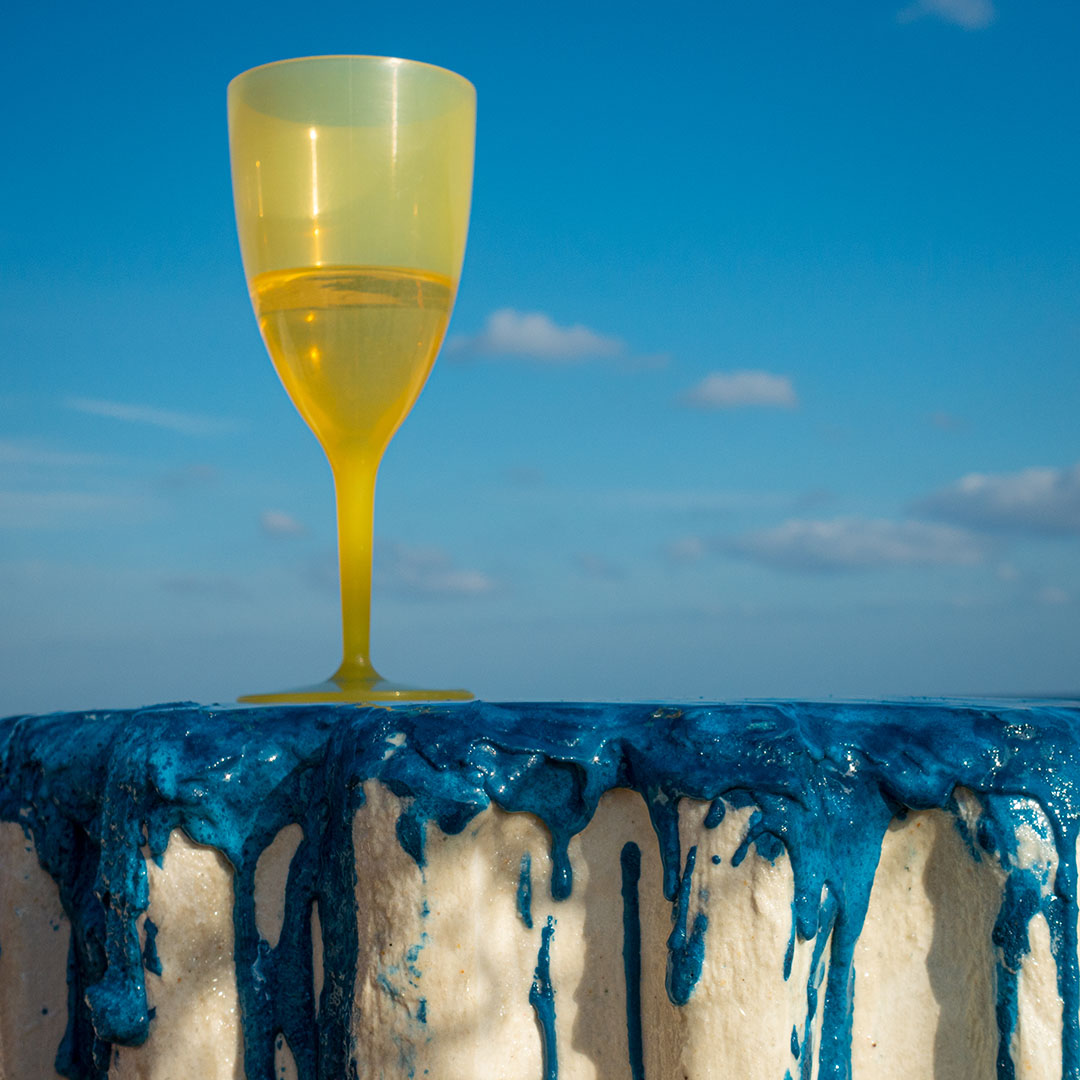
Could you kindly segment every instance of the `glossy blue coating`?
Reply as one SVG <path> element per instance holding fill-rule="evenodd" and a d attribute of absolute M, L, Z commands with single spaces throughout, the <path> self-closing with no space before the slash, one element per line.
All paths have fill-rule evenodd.
<path fill-rule="evenodd" d="M 692 926 L 688 926 L 691 895 L 697 849 L 695 845 L 688 851 L 684 870 L 680 880 L 678 893 L 673 915 L 674 926 L 668 939 L 668 959 L 666 975 L 666 987 L 669 998 L 676 1005 L 686 1005 L 700 976 L 704 960 L 705 946 L 705 935 L 708 925 L 708 919 L 704 912 L 696 912 Z"/>
<path fill-rule="evenodd" d="M 531 853 L 527 851 L 522 854 L 519 872 L 519 882 L 517 892 L 517 907 L 519 916 L 526 928 L 531 930 L 533 926 L 531 907 L 532 898 Z"/>
<path fill-rule="evenodd" d="M 143 949 L 143 965 L 145 969 L 159 976 L 162 975 L 163 970 L 156 946 L 157 926 L 150 918 L 145 918 L 144 923 L 144 929 L 145 943 Z"/>
<path fill-rule="evenodd" d="M 546 924 L 543 928 L 537 963 L 529 996 L 529 1001 L 535 1011 L 542 1038 L 543 1062 L 543 1080 L 558 1080 L 558 1059 L 555 1020 L 555 994 L 550 971 L 550 950 L 556 922 L 552 916 L 548 916 Z"/>
<path fill-rule="evenodd" d="M 641 1004 L 641 933 L 639 883 L 641 874 L 641 851 L 637 844 L 631 841 L 625 844 L 620 855 L 622 883 L 623 919 L 624 932 L 623 953 L 626 1000 L 626 1017 L 628 1052 L 631 1080 L 645 1080 Z"/>
<path fill-rule="evenodd" d="M 550 861 L 529 866 L 529 892 L 544 885 L 557 902 L 574 888 L 568 842 L 588 824 L 603 793 L 620 786 L 641 793 L 655 828 L 675 925 L 669 944 L 668 986 L 673 1000 L 690 1008 L 710 937 L 694 875 L 696 850 L 681 851 L 678 810 L 684 797 L 711 801 L 706 827 L 718 825 L 728 807 L 752 807 L 746 834 L 731 860 L 736 866 L 752 848 L 764 858 L 787 857 L 793 874 L 792 940 L 813 940 L 805 1016 L 792 1036 L 798 1076 L 849 1080 L 855 953 L 884 832 L 907 809 L 941 807 L 959 817 L 954 792 L 958 784 L 976 793 L 981 811 L 965 837 L 974 856 L 997 860 L 1007 875 L 995 927 L 999 1079 L 1014 1076 L 1011 1046 L 1017 1018 L 1017 967 L 1028 949 L 1028 923 L 1039 912 L 1047 919 L 1063 1008 L 1062 1077 L 1079 1080 L 1076 844 L 1080 820 L 1080 707 L 1064 704 L 902 702 L 877 704 L 754 703 L 682 706 L 478 703 L 390 708 L 319 706 L 224 708 L 179 704 L 140 710 L 18 717 L 0 721 L 0 818 L 21 823 L 58 890 L 71 925 L 67 1029 L 57 1055 L 57 1069 L 72 1080 L 106 1080 L 112 1047 L 144 1042 L 154 1023 L 146 1002 L 145 971 L 155 969 L 154 930 L 139 929 L 149 899 L 143 845 L 159 858 L 174 827 L 221 851 L 235 868 L 235 957 L 247 1080 L 273 1080 L 276 1037 L 287 1039 L 301 1080 L 341 1080 L 357 1073 L 350 1027 L 358 950 L 352 827 L 365 779 L 378 779 L 403 798 L 397 834 L 404 849 L 423 866 L 428 826 L 456 834 L 488 805 L 538 814 L 551 834 Z M 261 851 L 289 823 L 300 824 L 304 835 L 289 870 L 282 933 L 275 948 L 259 936 L 254 919 L 254 870 Z M 537 972 L 529 997 L 540 1020 L 547 1080 L 558 1071 L 550 953 L 560 945 L 550 920 L 539 928 Z M 1052 878 L 1018 858 L 1017 830 L 1034 826 L 1048 830 L 1059 860 Z M 317 1016 L 313 997 L 311 908 L 318 902 L 326 971 Z M 417 1019 L 436 1032 L 439 1021 L 430 1002 Z M 625 920 L 632 867 L 623 860 Z M 814 1050 L 811 1033 L 821 1012 L 821 1045 Z M 408 964 L 424 967 L 420 951 Z"/>

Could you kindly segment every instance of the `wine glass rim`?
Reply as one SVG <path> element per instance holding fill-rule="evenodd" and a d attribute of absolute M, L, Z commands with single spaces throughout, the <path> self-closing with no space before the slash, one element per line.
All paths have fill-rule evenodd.
<path fill-rule="evenodd" d="M 383 61 L 412 66 L 428 68 L 451 76 L 463 83 L 475 92 L 475 86 L 468 78 L 446 67 L 428 62 L 401 57 L 370 54 L 325 54 L 286 58 L 257 65 L 237 74 L 228 82 L 230 87 L 239 80 L 255 72 L 270 68 L 299 63 L 328 60 L 360 60 Z"/>

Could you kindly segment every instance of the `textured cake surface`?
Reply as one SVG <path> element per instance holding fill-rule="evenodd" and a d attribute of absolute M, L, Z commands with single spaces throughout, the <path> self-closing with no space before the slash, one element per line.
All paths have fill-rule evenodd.
<path fill-rule="evenodd" d="M 341 706 L 244 709 L 173 705 L 141 710 L 10 718 L 0 722 L 0 1075 L 3 1079 L 400 1080 L 786 1080 L 963 1080 L 1080 1077 L 1076 866 L 1080 808 L 1080 708 L 1066 704 L 908 703 L 868 704 L 752 703 L 707 706 L 491 704 L 369 709 Z"/>

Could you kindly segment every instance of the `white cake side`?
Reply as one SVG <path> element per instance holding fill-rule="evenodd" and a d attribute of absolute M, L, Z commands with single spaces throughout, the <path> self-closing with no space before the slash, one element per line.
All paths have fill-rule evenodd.
<path fill-rule="evenodd" d="M 813 940 L 796 942 L 788 979 L 783 976 L 792 923 L 793 877 L 786 854 L 770 862 L 754 851 L 733 866 L 752 808 L 730 808 L 717 828 L 703 826 L 708 804 L 683 800 L 678 818 L 682 851 L 697 850 L 686 921 L 707 917 L 703 966 L 686 1004 L 674 1006 L 664 985 L 674 906 L 663 897 L 660 852 L 643 799 L 626 789 L 607 793 L 588 827 L 570 842 L 574 889 L 564 902 L 550 899 L 550 836 L 534 816 L 488 807 L 455 836 L 428 824 L 423 868 L 402 848 L 395 830 L 403 802 L 382 785 L 370 780 L 353 822 L 359 938 L 352 1036 L 360 1080 L 404 1080 L 408 1076 L 453 1080 L 544 1080 L 544 1039 L 533 1002 L 544 935 L 548 934 L 559 1080 L 626 1080 L 631 1074 L 633 1022 L 628 1018 L 623 850 L 633 844 L 641 854 L 639 879 L 641 1066 L 649 1080 L 779 1080 L 800 1068 L 792 1049 L 804 1043 Z M 1006 874 L 994 856 L 974 854 L 951 813 L 931 809 L 895 821 L 885 835 L 867 917 L 856 950 L 852 1066 L 854 1080 L 994 1080 L 998 1036 L 994 1013 L 997 954 L 990 940 Z M 244 1080 L 233 949 L 233 870 L 223 856 L 175 830 L 159 867 L 148 859 L 150 909 L 162 974 L 146 973 L 148 1004 L 157 1011 L 144 1046 L 116 1049 L 109 1075 L 124 1080 Z M 68 926 L 54 885 L 18 824 L 0 825 L 0 1079 L 53 1080 L 55 1055 L 66 1024 Z M 1061 1076 L 1061 1007 L 1046 921 L 1035 917 L 1018 987 L 1019 1015 L 1013 1048 L 1018 1080 L 1055 1080 Z M 258 930 L 272 944 L 281 930 L 285 883 L 300 836 L 295 824 L 280 832 L 257 865 L 255 905 Z M 1035 804 L 1015 857 L 1052 887 L 1057 853 Z M 288 1046 L 279 1037 L 275 1071 L 284 1080 L 297 1075 Z M 530 929 L 521 895 L 523 860 L 531 866 Z M 971 817 L 977 800 L 960 792 L 960 817 Z M 316 979 L 321 987 L 321 938 L 315 932 Z"/>

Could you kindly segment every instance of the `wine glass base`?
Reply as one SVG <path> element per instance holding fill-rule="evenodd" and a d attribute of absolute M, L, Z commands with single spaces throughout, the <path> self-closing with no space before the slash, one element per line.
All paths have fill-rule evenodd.
<path fill-rule="evenodd" d="M 465 689 L 427 689 L 398 684 L 376 675 L 371 678 L 348 679 L 336 676 L 317 684 L 283 691 L 249 694 L 238 697 L 238 702 L 248 704 L 368 703 L 455 701 L 473 700 L 475 695 Z"/>

